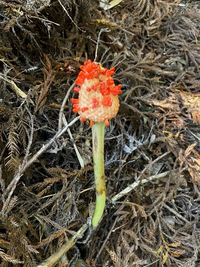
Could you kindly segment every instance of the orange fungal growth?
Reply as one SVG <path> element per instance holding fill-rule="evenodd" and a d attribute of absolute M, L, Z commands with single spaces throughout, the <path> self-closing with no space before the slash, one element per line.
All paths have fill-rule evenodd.
<path fill-rule="evenodd" d="M 90 120 L 90 126 L 97 122 L 105 122 L 105 126 L 109 126 L 109 120 L 116 116 L 119 108 L 119 102 L 118 95 L 122 93 L 121 88 L 121 84 L 116 86 L 112 77 L 110 76 L 114 74 L 115 68 L 108 69 L 104 68 L 99 64 L 88 59 L 80 68 L 81 70 L 75 82 L 77 86 L 74 89 L 75 92 L 79 93 L 78 99 L 72 99 L 71 102 L 73 105 L 73 112 L 78 112 L 80 116 L 80 121 Z"/>

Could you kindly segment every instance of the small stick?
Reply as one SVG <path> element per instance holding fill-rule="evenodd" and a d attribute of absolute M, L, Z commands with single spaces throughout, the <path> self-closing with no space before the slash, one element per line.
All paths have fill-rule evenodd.
<path fill-rule="evenodd" d="M 122 197 L 126 195 L 137 187 L 138 185 L 147 183 L 147 182 L 157 179 L 162 178 L 166 176 L 171 172 L 169 171 L 168 171 L 155 175 L 151 176 L 147 179 L 142 179 L 144 180 L 134 182 L 112 198 L 111 201 L 113 203 L 115 202 Z"/>
<path fill-rule="evenodd" d="M 152 162 L 147 165 L 143 170 L 139 176 L 138 179 L 139 180 L 135 182 L 130 185 L 123 190 L 112 198 L 111 200 L 113 203 L 115 202 L 122 197 L 130 192 L 134 189 L 140 184 L 144 184 L 151 180 L 160 178 L 164 177 L 169 174 L 169 171 L 167 171 L 163 173 L 155 175 L 152 176 L 147 179 L 140 180 L 140 179 L 147 169 L 155 163 L 161 159 L 166 156 L 170 153 L 172 152 L 168 151 L 157 158 Z"/>
<path fill-rule="evenodd" d="M 21 165 L 20 165 L 16 174 L 6 189 L 4 195 L 5 197 L 7 194 L 7 198 L 6 201 L 3 206 L 2 211 L 10 201 L 10 200 L 15 189 L 20 179 L 27 168 L 32 164 L 49 148 L 63 133 L 67 131 L 68 128 L 72 125 L 78 120 L 79 120 L 79 117 L 76 117 L 76 118 L 69 123 L 69 124 L 64 127 L 59 131 L 44 145 L 27 161 L 27 158 L 24 159 Z"/>
<path fill-rule="evenodd" d="M 88 224 L 84 224 L 78 231 L 67 243 L 63 244 L 61 248 L 43 262 L 39 265 L 36 267 L 52 267 L 60 260 L 63 255 L 75 245 L 76 241 L 82 237 L 84 233 L 88 228 Z"/>

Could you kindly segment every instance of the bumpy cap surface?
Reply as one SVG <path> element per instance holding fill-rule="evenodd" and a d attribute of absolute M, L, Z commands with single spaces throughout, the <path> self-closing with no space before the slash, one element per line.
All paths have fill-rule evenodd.
<path fill-rule="evenodd" d="M 118 95 L 122 93 L 121 89 L 121 85 L 115 85 L 112 77 L 110 76 L 114 74 L 115 68 L 108 69 L 104 68 L 99 64 L 88 60 L 80 68 L 81 70 L 75 82 L 77 86 L 74 89 L 74 91 L 79 93 L 78 99 L 72 99 L 71 101 L 73 104 L 73 112 L 78 112 L 81 121 L 90 120 L 90 127 L 95 122 L 105 122 L 106 126 L 109 126 L 109 119 L 115 117 L 119 109 L 119 102 Z"/>

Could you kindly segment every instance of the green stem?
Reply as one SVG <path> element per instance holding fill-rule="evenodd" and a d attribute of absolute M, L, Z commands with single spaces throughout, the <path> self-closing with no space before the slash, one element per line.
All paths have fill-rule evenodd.
<path fill-rule="evenodd" d="M 102 217 L 104 211 L 106 199 L 106 186 L 105 182 L 104 163 L 104 141 L 105 125 L 104 121 L 99 123 L 95 123 L 92 127 L 92 137 L 93 153 L 94 173 L 95 180 L 96 196 L 96 202 L 94 214 L 92 220 L 92 225 L 95 229 L 97 227 Z"/>

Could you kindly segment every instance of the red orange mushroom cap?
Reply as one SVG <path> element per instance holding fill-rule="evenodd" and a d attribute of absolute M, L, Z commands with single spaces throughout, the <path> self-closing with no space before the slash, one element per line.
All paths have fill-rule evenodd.
<path fill-rule="evenodd" d="M 78 99 L 72 99 L 71 101 L 73 105 L 73 112 L 78 112 L 81 121 L 90 120 L 90 125 L 97 122 L 103 122 L 103 120 L 108 127 L 109 125 L 109 119 L 115 117 L 119 109 L 119 102 L 118 95 L 122 93 L 121 88 L 121 84 L 116 86 L 112 77 L 110 76 L 114 74 L 115 68 L 108 69 L 104 68 L 99 64 L 88 59 L 80 68 L 81 70 L 75 82 L 77 86 L 73 90 L 78 93 Z"/>

